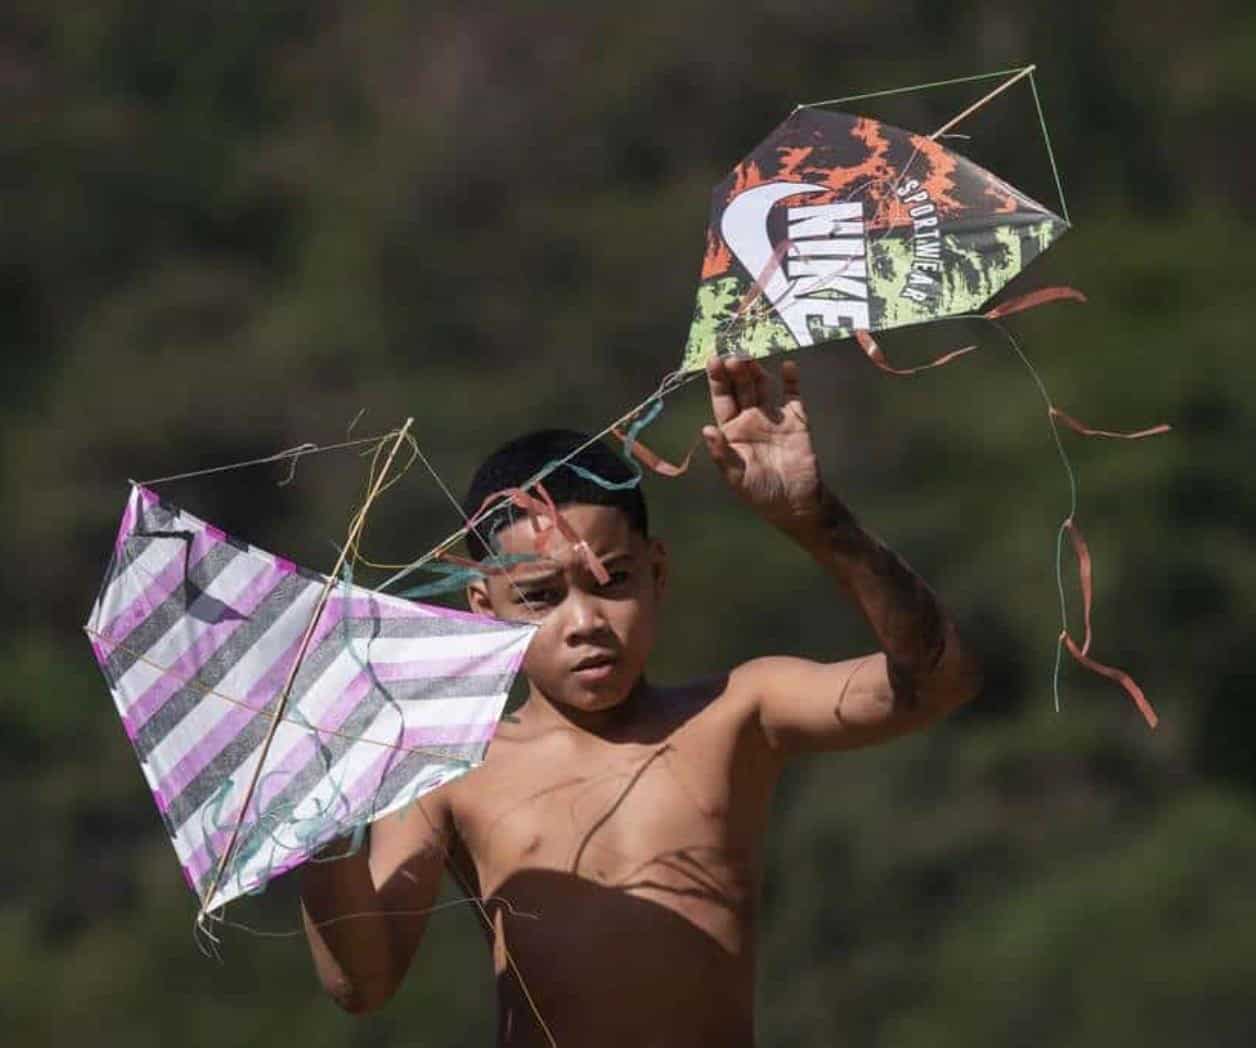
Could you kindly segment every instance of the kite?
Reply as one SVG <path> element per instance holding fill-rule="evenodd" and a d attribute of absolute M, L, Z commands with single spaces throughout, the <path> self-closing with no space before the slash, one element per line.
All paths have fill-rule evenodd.
<path fill-rule="evenodd" d="M 698 370 L 715 354 L 765 356 L 879 330 L 976 312 L 1070 227 L 1066 221 L 984 169 L 929 138 L 862 117 L 801 107 L 753 150 L 715 190 L 695 313 L 681 370 Z"/>
<path fill-rule="evenodd" d="M 202 917 L 310 858 L 324 845 L 462 775 L 482 760 L 535 627 L 413 602 L 314 573 L 227 535 L 139 486 L 132 486 L 106 575 L 85 629 L 190 885 L 201 901 Z"/>

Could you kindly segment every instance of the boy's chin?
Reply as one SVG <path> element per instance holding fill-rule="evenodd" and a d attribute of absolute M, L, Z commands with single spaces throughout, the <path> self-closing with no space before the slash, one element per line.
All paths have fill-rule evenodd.
<path fill-rule="evenodd" d="M 595 713 L 614 709 L 625 702 L 633 690 L 632 683 L 624 684 L 609 681 L 601 686 L 578 686 L 564 688 L 556 697 L 558 702 L 569 709 L 587 713 Z"/>
<path fill-rule="evenodd" d="M 562 695 L 559 701 L 568 708 L 588 713 L 594 713 L 613 709 L 623 703 L 631 692 L 630 688 L 603 691 L 580 690 Z"/>

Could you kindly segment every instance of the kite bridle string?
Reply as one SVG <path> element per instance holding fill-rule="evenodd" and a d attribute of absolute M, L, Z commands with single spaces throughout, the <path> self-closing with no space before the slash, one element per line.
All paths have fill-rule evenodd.
<path fill-rule="evenodd" d="M 408 418 L 398 434 L 379 473 L 373 479 L 363 504 L 352 520 L 345 544 L 331 573 L 327 576 L 314 608 L 282 690 L 279 694 L 267 733 L 262 743 L 256 764 L 222 857 L 204 894 L 196 923 L 201 930 L 208 916 L 208 908 L 230 862 L 271 744 L 275 736 L 296 678 L 331 591 L 347 558 L 356 546 L 372 504 L 386 486 L 385 481 L 397 452 L 407 439 L 414 418 Z"/>

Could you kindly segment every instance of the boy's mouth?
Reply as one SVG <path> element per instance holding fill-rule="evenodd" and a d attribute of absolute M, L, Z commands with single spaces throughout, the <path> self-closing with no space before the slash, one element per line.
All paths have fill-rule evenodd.
<path fill-rule="evenodd" d="M 583 682 L 591 683 L 603 680 L 611 676 L 616 666 L 617 660 L 613 654 L 607 653 L 598 653 L 579 660 L 572 668 L 573 675 Z"/>

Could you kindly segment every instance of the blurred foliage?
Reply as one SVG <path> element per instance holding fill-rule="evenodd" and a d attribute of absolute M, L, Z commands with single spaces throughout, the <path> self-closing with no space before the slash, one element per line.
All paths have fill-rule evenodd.
<path fill-rule="evenodd" d="M 1152 736 L 1113 687 L 1065 667 L 1063 713 L 1051 712 L 1050 671 L 1057 628 L 1052 542 L 1068 496 L 1032 382 L 996 334 L 958 321 L 886 336 L 886 352 L 903 361 L 977 340 L 983 352 L 911 382 L 888 381 L 842 345 L 804 355 L 802 373 L 827 475 L 868 522 L 933 580 L 985 653 L 989 677 L 984 699 L 937 730 L 884 749 L 805 762 L 783 782 L 768 848 L 759 1000 L 764 1045 L 1241 1045 L 1255 1027 L 1252 879 L 1256 874 L 1256 705 L 1252 704 L 1256 413 L 1249 395 L 1253 197 L 1256 12 L 1246 3 L 1200 0 L 1184 12 L 1132 3 L 756 4 L 516 5 L 124 2 L 53 6 L 15 0 L 0 20 L 2 356 L 0 738 L 6 848 L 0 859 L 0 1010 L 10 1045 L 485 1044 L 494 1025 L 491 980 L 475 913 L 457 903 L 438 915 L 405 990 L 380 1016 L 343 1017 L 316 989 L 301 940 L 227 932 L 221 966 L 201 958 L 191 940 L 193 905 L 79 628 L 95 591 L 128 478 L 162 475 L 338 439 L 362 408 L 356 434 L 384 431 L 409 413 L 432 464 L 458 488 L 485 450 L 544 421 L 597 428 L 648 393 L 680 357 L 696 282 L 710 187 L 797 102 L 1035 61 L 1076 228 L 1020 284 L 1073 283 L 1091 302 L 1029 314 L 1012 325 L 1060 406 L 1115 429 L 1171 420 L 1175 436 L 1132 446 L 1066 439 L 1082 480 L 1081 515 L 1097 564 L 1096 654 L 1136 673 L 1164 718 Z M 656 673 L 675 680 L 771 650 L 823 657 L 859 651 L 868 635 L 802 558 L 736 509 L 701 468 L 683 482 L 651 484 L 652 514 L 675 554 L 675 581 Z M 317 567 L 330 562 L 365 470 L 343 451 L 302 461 L 290 486 L 274 466 L 169 485 L 168 496 L 248 539 Z M 1044 201 L 1055 195 L 1028 92 L 1013 90 L 969 122 L 963 150 Z M 458 517 L 418 466 L 375 514 L 367 543 L 377 560 L 404 560 L 455 529 Z M 908 127 L 936 126 L 975 96 L 958 87 L 868 103 L 870 111 Z M 697 385 L 672 398 L 651 442 L 681 455 L 706 410 Z M 295 929 L 293 886 L 280 884 L 233 915 L 257 930 Z"/>

